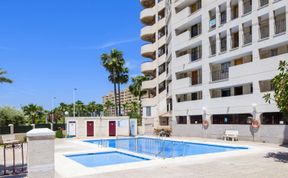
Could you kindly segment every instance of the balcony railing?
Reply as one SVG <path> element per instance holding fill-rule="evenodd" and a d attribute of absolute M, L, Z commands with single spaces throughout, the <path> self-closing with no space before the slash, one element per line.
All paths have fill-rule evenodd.
<path fill-rule="evenodd" d="M 275 34 L 277 34 L 282 33 L 286 31 L 286 20 L 284 19 L 276 21 L 275 22 Z"/>
<path fill-rule="evenodd" d="M 264 39 L 269 37 L 269 27 L 267 26 L 265 27 L 260 27 L 260 39 Z"/>
<path fill-rule="evenodd" d="M 269 0 L 260 0 L 260 7 L 262 7 L 268 4 L 269 2 Z"/>
<path fill-rule="evenodd" d="M 249 3 L 251 2 L 248 2 L 244 4 L 243 8 L 244 12 L 242 13 L 246 14 L 250 13 L 252 10 L 252 4 Z"/>
<path fill-rule="evenodd" d="M 210 29 L 214 29 L 216 26 L 216 18 L 214 18 L 210 20 L 209 23 L 209 27 Z"/>
<path fill-rule="evenodd" d="M 244 34 L 244 45 L 249 44 L 252 42 L 252 34 Z"/>
<path fill-rule="evenodd" d="M 210 44 L 210 55 L 215 55 L 216 53 L 216 44 L 212 44 L 211 46 Z"/>
<path fill-rule="evenodd" d="M 228 71 L 216 70 L 211 72 L 212 74 L 212 81 L 224 80 L 229 78 L 229 72 Z"/>

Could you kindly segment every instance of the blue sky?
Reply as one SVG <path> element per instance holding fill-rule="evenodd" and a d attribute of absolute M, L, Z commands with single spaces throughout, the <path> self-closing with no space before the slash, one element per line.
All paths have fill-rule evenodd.
<path fill-rule="evenodd" d="M 144 60 L 140 54 L 140 48 L 143 43 L 140 38 L 140 30 L 142 25 L 139 19 L 139 14 L 142 9 L 138 0 L 42 0 L 0 0 L 0 67 L 8 71 L 8 77 L 15 81 L 12 85 L 5 84 L 0 86 L 0 106 L 9 105 L 17 107 L 31 103 L 42 105 L 47 109 L 50 109 L 52 104 L 52 98 L 56 96 L 55 105 L 61 102 L 72 103 L 72 98 L 73 88 L 77 88 L 76 98 L 81 100 L 86 103 L 92 100 L 102 102 L 102 96 L 113 89 L 113 85 L 107 81 L 107 73 L 101 65 L 100 58 L 101 54 L 109 52 L 111 48 L 116 48 L 124 52 L 124 56 L 127 61 L 127 66 L 130 70 L 130 76 L 140 74 L 140 65 Z"/>

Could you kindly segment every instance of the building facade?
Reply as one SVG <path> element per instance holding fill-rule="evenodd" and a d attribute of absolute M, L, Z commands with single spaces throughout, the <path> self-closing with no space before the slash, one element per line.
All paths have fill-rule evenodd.
<path fill-rule="evenodd" d="M 129 88 L 126 88 L 120 92 L 121 102 L 121 110 L 122 115 L 126 115 L 130 112 L 129 108 L 124 108 L 123 106 L 127 103 L 135 102 L 139 102 L 139 98 L 134 96 L 129 90 Z M 107 95 L 102 97 L 103 106 L 109 99 L 112 103 L 116 104 L 115 103 L 115 101 L 114 92 L 112 91 L 107 94 Z M 116 114 L 115 107 L 113 107 L 112 107 L 110 112 L 109 110 L 109 116 L 115 116 Z"/>
<path fill-rule="evenodd" d="M 253 139 L 263 140 L 261 131 L 270 126 L 279 125 L 280 129 L 272 127 L 279 131 L 277 138 L 281 139 L 279 135 L 285 132 L 288 138 L 287 124 L 275 103 L 268 104 L 263 100 L 263 95 L 268 92 L 273 92 L 273 87 L 270 80 L 277 74 L 277 70 L 280 60 L 288 60 L 288 35 L 287 31 L 288 17 L 288 0 L 282 0 L 164 0 L 156 2 L 152 0 L 140 0 L 143 7 L 140 17 L 145 26 L 141 31 L 141 39 L 150 42 L 142 47 L 141 52 L 143 57 L 151 58 L 151 62 L 142 63 L 141 70 L 144 75 L 152 76 L 150 80 L 143 83 L 143 90 L 148 92 L 147 98 L 143 98 L 143 116 L 147 122 L 143 124 L 146 133 L 152 132 L 150 127 L 172 126 L 173 135 L 182 136 L 193 136 L 220 137 L 226 129 L 239 129 L 241 135 L 249 140 L 253 134 Z M 256 133 L 249 130 L 252 119 L 259 120 L 262 126 Z M 208 120 L 209 128 L 203 129 L 202 120 Z M 162 32 L 166 35 L 161 36 Z"/>

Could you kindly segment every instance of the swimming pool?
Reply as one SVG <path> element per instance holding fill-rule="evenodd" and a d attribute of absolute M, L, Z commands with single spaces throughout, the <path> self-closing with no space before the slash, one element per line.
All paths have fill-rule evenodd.
<path fill-rule="evenodd" d="M 103 146 L 108 147 L 122 149 L 143 154 L 151 155 L 157 157 L 168 158 L 184 156 L 204 154 L 213 153 L 223 152 L 237 150 L 242 150 L 249 149 L 246 147 L 239 147 L 219 145 L 199 143 L 179 141 L 162 139 L 151 138 L 141 137 L 135 138 L 124 138 L 116 139 L 86 140 L 83 141 L 86 142 Z"/>
<path fill-rule="evenodd" d="M 109 152 L 89 153 L 82 154 L 66 155 L 66 157 L 83 165 L 87 167 L 94 167 L 111 165 L 118 164 L 135 162 L 144 161 L 149 159 L 120 152 L 116 151 L 111 151 Z"/>

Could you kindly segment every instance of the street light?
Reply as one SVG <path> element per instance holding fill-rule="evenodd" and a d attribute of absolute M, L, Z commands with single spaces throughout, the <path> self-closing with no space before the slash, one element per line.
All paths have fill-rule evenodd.
<path fill-rule="evenodd" d="M 52 123 L 54 123 L 54 110 L 56 97 L 53 97 L 52 100 L 52 110 L 51 108 L 52 114 Z"/>
<path fill-rule="evenodd" d="M 75 97 L 77 89 L 78 88 L 74 88 L 73 93 L 73 116 L 75 119 Z"/>

